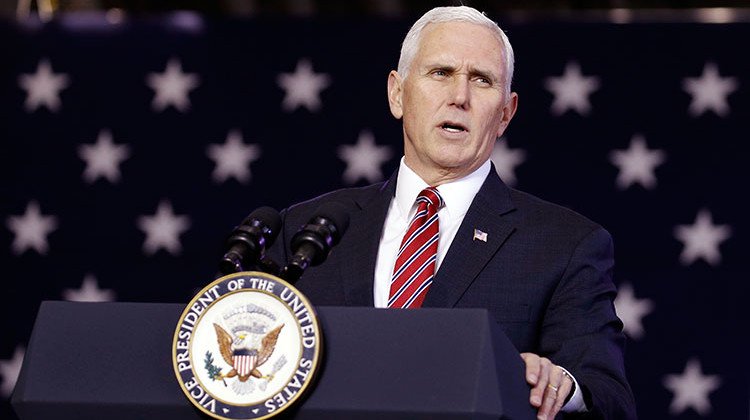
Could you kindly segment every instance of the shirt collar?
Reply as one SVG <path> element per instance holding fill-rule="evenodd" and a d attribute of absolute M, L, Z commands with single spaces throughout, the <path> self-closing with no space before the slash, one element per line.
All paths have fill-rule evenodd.
<path fill-rule="evenodd" d="M 467 176 L 458 180 L 439 185 L 437 188 L 445 203 L 445 210 L 450 218 L 460 218 L 464 216 L 475 196 L 481 187 L 490 171 L 491 167 L 489 158 L 483 165 Z M 397 179 L 395 197 L 396 205 L 402 217 L 408 220 L 418 194 L 429 185 L 405 164 L 402 156 Z"/>

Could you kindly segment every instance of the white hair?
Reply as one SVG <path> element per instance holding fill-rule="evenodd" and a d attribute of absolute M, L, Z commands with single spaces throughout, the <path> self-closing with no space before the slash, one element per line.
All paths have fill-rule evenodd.
<path fill-rule="evenodd" d="M 505 53 L 505 80 L 506 96 L 510 94 L 510 89 L 514 68 L 514 53 L 508 38 L 501 28 L 484 14 L 473 8 L 466 6 L 452 6 L 448 7 L 436 7 L 426 13 L 412 25 L 403 42 L 397 70 L 403 79 L 407 77 L 412 63 L 417 53 L 423 30 L 428 24 L 450 22 L 467 22 L 481 25 L 490 29 L 496 36 L 503 46 Z"/>

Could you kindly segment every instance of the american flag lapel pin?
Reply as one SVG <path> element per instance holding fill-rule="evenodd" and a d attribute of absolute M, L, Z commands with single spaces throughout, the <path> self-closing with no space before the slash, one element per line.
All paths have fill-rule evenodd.
<path fill-rule="evenodd" d="M 483 242 L 487 242 L 488 237 L 487 233 L 483 231 L 478 229 L 474 229 L 473 241 L 474 240 L 478 240 Z"/>

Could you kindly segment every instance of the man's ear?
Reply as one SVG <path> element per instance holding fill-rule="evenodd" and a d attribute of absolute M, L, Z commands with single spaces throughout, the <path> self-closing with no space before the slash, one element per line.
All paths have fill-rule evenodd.
<path fill-rule="evenodd" d="M 397 119 L 401 119 L 403 115 L 402 96 L 402 86 L 403 80 L 397 71 L 390 71 L 388 78 L 388 95 L 389 105 L 392 115 Z"/>
<path fill-rule="evenodd" d="M 510 96 L 502 110 L 502 120 L 500 125 L 498 131 L 496 138 L 500 138 L 506 129 L 516 112 L 518 103 L 518 96 L 516 92 L 511 92 Z"/>

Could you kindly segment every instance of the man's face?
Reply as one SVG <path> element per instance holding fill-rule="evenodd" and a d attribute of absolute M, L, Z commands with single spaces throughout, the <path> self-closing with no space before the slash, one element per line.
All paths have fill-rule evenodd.
<path fill-rule="evenodd" d="M 517 101 L 515 92 L 506 98 L 505 54 L 501 43 L 488 27 L 466 22 L 447 22 L 429 25 L 423 30 L 418 52 L 411 65 L 407 78 L 403 80 L 397 72 L 391 72 L 388 85 L 391 111 L 396 118 L 402 118 L 405 140 L 405 163 L 432 186 L 469 175 L 490 157 L 496 138 L 501 136 L 515 112 Z"/>

